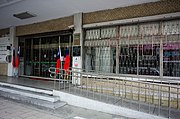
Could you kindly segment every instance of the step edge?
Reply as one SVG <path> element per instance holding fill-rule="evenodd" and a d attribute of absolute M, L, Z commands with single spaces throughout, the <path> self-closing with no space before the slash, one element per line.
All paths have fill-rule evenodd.
<path fill-rule="evenodd" d="M 42 93 L 50 95 L 53 95 L 53 91 L 40 89 L 36 88 L 29 87 L 17 85 L 16 84 L 4 83 L 0 82 L 0 86 L 5 86 L 19 89 L 24 90 L 30 91 L 33 92 Z"/>
<path fill-rule="evenodd" d="M 30 93 L 31 92 L 28 93 L 20 91 L 18 91 L 6 88 L 0 87 L 0 91 L 7 92 L 20 95 L 23 96 L 30 97 L 35 99 L 39 99 L 51 102 L 55 102 L 59 100 L 59 97 L 55 96 L 57 97 L 53 96 L 55 97 L 49 97 L 45 95 L 41 95 Z"/>

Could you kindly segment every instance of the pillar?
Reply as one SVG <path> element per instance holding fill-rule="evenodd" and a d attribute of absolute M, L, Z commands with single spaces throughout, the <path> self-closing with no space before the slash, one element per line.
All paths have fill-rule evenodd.
<path fill-rule="evenodd" d="M 81 72 L 82 67 L 83 51 L 83 38 L 82 23 L 82 13 L 78 13 L 74 14 L 74 26 L 73 41 L 73 52 L 72 56 L 73 58 L 72 62 L 72 66 L 74 69 L 72 70 L 76 71 Z M 74 77 L 72 79 L 72 83 L 75 84 L 80 84 L 81 74 L 79 73 L 74 73 Z"/>

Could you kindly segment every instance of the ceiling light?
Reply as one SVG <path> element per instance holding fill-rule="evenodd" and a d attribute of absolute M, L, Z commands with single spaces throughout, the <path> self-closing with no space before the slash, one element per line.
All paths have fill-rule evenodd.
<path fill-rule="evenodd" d="M 30 13 L 26 11 L 26 12 L 19 13 L 17 14 L 13 14 L 14 17 L 21 19 L 26 19 L 34 17 L 38 16 L 37 15 Z"/>

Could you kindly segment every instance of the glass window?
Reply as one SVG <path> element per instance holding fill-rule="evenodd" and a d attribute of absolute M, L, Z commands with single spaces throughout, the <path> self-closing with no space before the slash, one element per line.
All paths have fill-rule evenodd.
<path fill-rule="evenodd" d="M 122 45 L 120 50 L 119 63 L 119 72 L 122 74 L 137 74 L 137 45 L 129 45 L 131 46 L 127 45 Z"/>
<path fill-rule="evenodd" d="M 143 44 L 145 45 L 140 45 L 139 50 L 139 72 L 138 70 L 139 75 L 151 75 L 158 76 L 160 75 L 159 70 L 160 64 L 159 62 L 160 58 L 159 51 L 160 45 L 158 44 L 152 44 L 154 45 L 150 44 L 152 45 L 148 44 Z"/>
<path fill-rule="evenodd" d="M 114 72 L 115 74 L 115 62 L 116 62 L 115 58 L 116 52 L 115 48 L 111 47 L 88 47 L 90 48 L 86 48 L 85 55 L 86 53 L 85 58 L 85 68 L 87 71 L 92 70 L 103 72 L 109 73 L 113 73 Z"/>
<path fill-rule="evenodd" d="M 170 41 L 172 42 L 168 42 L 163 45 L 163 75 L 166 76 L 180 77 L 180 41 L 178 42 L 174 42 Z M 179 37 L 179 35 L 176 36 Z"/>

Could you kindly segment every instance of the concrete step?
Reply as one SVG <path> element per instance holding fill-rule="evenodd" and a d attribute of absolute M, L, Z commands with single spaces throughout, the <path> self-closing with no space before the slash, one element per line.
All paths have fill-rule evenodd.
<path fill-rule="evenodd" d="M 53 95 L 53 92 L 49 90 L 35 88 L 24 86 L 22 86 L 18 84 L 19 85 L 13 84 L 0 82 L 0 86 L 7 87 L 15 88 L 18 89 L 25 90 L 33 92 L 40 93 L 44 94 Z"/>
<path fill-rule="evenodd" d="M 41 89 L 34 88 L 22 86 L 20 86 L 12 84 L 1 83 L 0 86 L 0 96 L 6 97 L 11 99 L 16 100 L 20 102 L 27 103 L 34 105 L 41 106 L 39 107 L 44 107 L 52 109 L 55 109 L 65 105 L 67 103 L 60 101 L 58 96 L 54 96 L 52 95 L 52 91 L 49 91 Z"/>

